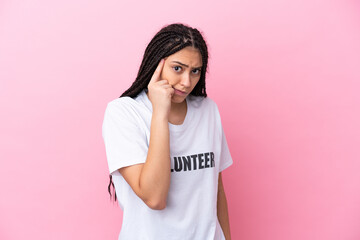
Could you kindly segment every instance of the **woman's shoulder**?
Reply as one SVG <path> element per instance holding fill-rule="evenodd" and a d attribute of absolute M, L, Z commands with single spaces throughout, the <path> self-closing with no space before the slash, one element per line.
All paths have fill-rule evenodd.
<path fill-rule="evenodd" d="M 113 110 L 117 109 L 121 109 L 123 110 L 129 108 L 133 103 L 134 105 L 135 100 L 130 97 L 126 96 L 127 97 L 121 97 L 111 100 L 107 103 L 107 107 L 105 108 Z"/>
<path fill-rule="evenodd" d="M 126 96 L 123 97 L 120 97 L 112 100 L 108 102 L 106 108 L 105 112 L 110 114 L 113 115 L 121 116 L 125 117 L 132 118 L 132 116 L 137 115 L 137 112 L 142 111 L 138 109 L 142 107 L 140 103 L 133 98 Z"/>
<path fill-rule="evenodd" d="M 209 96 L 205 97 L 201 96 L 190 96 L 190 98 L 189 98 L 192 104 L 195 108 L 208 109 L 217 109 L 217 105 L 215 101 L 211 98 Z"/>
<path fill-rule="evenodd" d="M 114 99 L 109 101 L 107 104 L 107 105 L 116 106 L 125 106 L 131 104 L 132 104 L 133 101 L 136 101 L 132 98 L 127 96 L 123 97 L 116 98 Z"/>

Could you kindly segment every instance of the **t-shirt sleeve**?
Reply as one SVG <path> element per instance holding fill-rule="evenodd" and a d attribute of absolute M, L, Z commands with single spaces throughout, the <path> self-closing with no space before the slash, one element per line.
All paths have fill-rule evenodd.
<path fill-rule="evenodd" d="M 228 146 L 226 138 L 225 133 L 222 126 L 221 125 L 222 133 L 222 141 L 221 146 L 220 163 L 219 172 L 223 171 L 224 170 L 233 164 L 233 162 Z"/>
<path fill-rule="evenodd" d="M 126 107 L 126 102 L 109 102 L 106 108 L 102 128 L 102 134 L 104 141 L 107 160 L 110 174 L 122 167 L 128 166 L 141 163 L 145 163 L 148 150 L 148 146 L 145 134 L 137 124 L 134 115 L 128 107 Z"/>
<path fill-rule="evenodd" d="M 220 157 L 220 161 L 219 172 L 223 171 L 224 170 L 233 164 L 233 161 L 230 152 L 227 142 L 224 130 L 222 124 L 219 109 L 218 111 L 218 107 L 215 103 L 216 108 L 216 112 L 218 116 L 218 120 L 221 130 L 221 144 Z"/>

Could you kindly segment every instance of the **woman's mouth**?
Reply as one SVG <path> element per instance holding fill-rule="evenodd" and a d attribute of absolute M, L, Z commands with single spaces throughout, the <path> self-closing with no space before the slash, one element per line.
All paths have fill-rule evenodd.
<path fill-rule="evenodd" d="M 176 94 L 180 96 L 185 96 L 187 93 L 180 90 L 174 88 L 175 94 Z"/>

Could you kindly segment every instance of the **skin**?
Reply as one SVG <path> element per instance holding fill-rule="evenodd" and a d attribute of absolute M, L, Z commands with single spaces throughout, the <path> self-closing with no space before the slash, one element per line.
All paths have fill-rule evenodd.
<path fill-rule="evenodd" d="M 165 59 L 164 65 L 160 65 L 161 73 L 159 79 L 167 80 L 169 84 L 172 88 L 187 92 L 186 96 L 182 96 L 175 94 L 171 94 L 171 107 L 168 118 L 169 122 L 175 124 L 181 124 L 184 120 L 187 111 L 186 98 L 196 85 L 200 78 L 202 62 L 201 53 L 195 48 L 191 47 L 187 47 L 183 49 Z M 228 210 L 227 202 L 225 192 L 222 181 L 222 177 L 221 172 L 219 173 L 217 203 L 217 209 L 219 222 L 223 230 L 226 240 L 231 240 Z"/>
<path fill-rule="evenodd" d="M 138 164 L 118 169 L 119 171 L 137 195 L 151 208 L 155 210 L 161 210 L 165 208 L 170 184 L 170 143 L 168 122 L 176 125 L 182 124 L 185 118 L 187 110 L 186 98 L 196 85 L 200 78 L 200 71 L 202 64 L 202 59 L 199 50 L 192 47 L 187 47 L 160 61 L 148 85 L 148 91 L 147 95 L 153 106 L 153 111 L 151 123 L 149 147 L 146 163 Z M 231 239 L 226 199 L 221 179 L 221 173 L 219 174 L 218 201 L 217 207 L 218 213 L 218 219 L 227 240 Z M 175 89 L 187 92 L 184 96 L 177 95 Z"/>
<path fill-rule="evenodd" d="M 181 124 L 186 116 L 187 109 L 186 98 L 194 88 L 200 79 L 201 70 L 202 64 L 202 60 L 201 55 L 198 49 L 191 47 L 187 47 L 167 57 L 161 70 L 160 80 L 167 80 L 169 85 L 174 89 L 178 89 L 179 90 L 188 93 L 184 96 L 180 96 L 174 91 L 171 97 L 171 105 L 168 105 L 170 109 L 166 109 L 169 111 L 168 118 L 170 123 L 175 124 Z M 150 100 L 152 96 L 149 97 L 149 93 L 147 93 Z M 169 98 L 165 100 L 170 101 Z M 181 65 L 183 64 L 188 66 Z"/>
<path fill-rule="evenodd" d="M 222 174 L 220 171 L 219 175 L 218 186 L 217 205 L 217 214 L 219 222 L 224 234 L 226 240 L 231 240 L 230 227 L 227 201 L 225 191 L 222 180 Z"/>

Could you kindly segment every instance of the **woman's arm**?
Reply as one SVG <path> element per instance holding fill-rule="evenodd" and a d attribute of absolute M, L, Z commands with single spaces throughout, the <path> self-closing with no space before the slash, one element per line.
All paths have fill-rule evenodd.
<path fill-rule="evenodd" d="M 220 171 L 219 175 L 218 186 L 217 205 L 217 214 L 219 222 L 225 236 L 226 240 L 231 240 L 230 229 L 229 219 L 228 214 L 228 209 L 226 197 L 225 192 L 222 181 L 222 176 Z"/>
<path fill-rule="evenodd" d="M 168 194 L 170 185 L 171 172 L 170 155 L 170 141 L 168 120 L 171 107 L 171 97 L 174 93 L 174 89 L 170 85 L 167 80 L 160 80 L 162 69 L 164 65 L 164 60 L 161 60 L 158 65 L 148 85 L 148 92 L 153 108 L 150 130 L 150 135 L 149 146 L 146 161 L 145 163 L 135 165 L 119 169 L 120 172 L 124 178 L 129 184 L 136 194 L 151 208 L 155 210 L 161 210 L 166 207 Z"/>
<path fill-rule="evenodd" d="M 151 125 L 149 147 L 146 162 L 141 164 L 137 164 L 119 169 L 119 171 L 137 195 L 151 208 L 155 210 L 161 210 L 165 208 L 170 184 L 170 144 L 168 120 L 155 112 L 152 115 Z"/>

